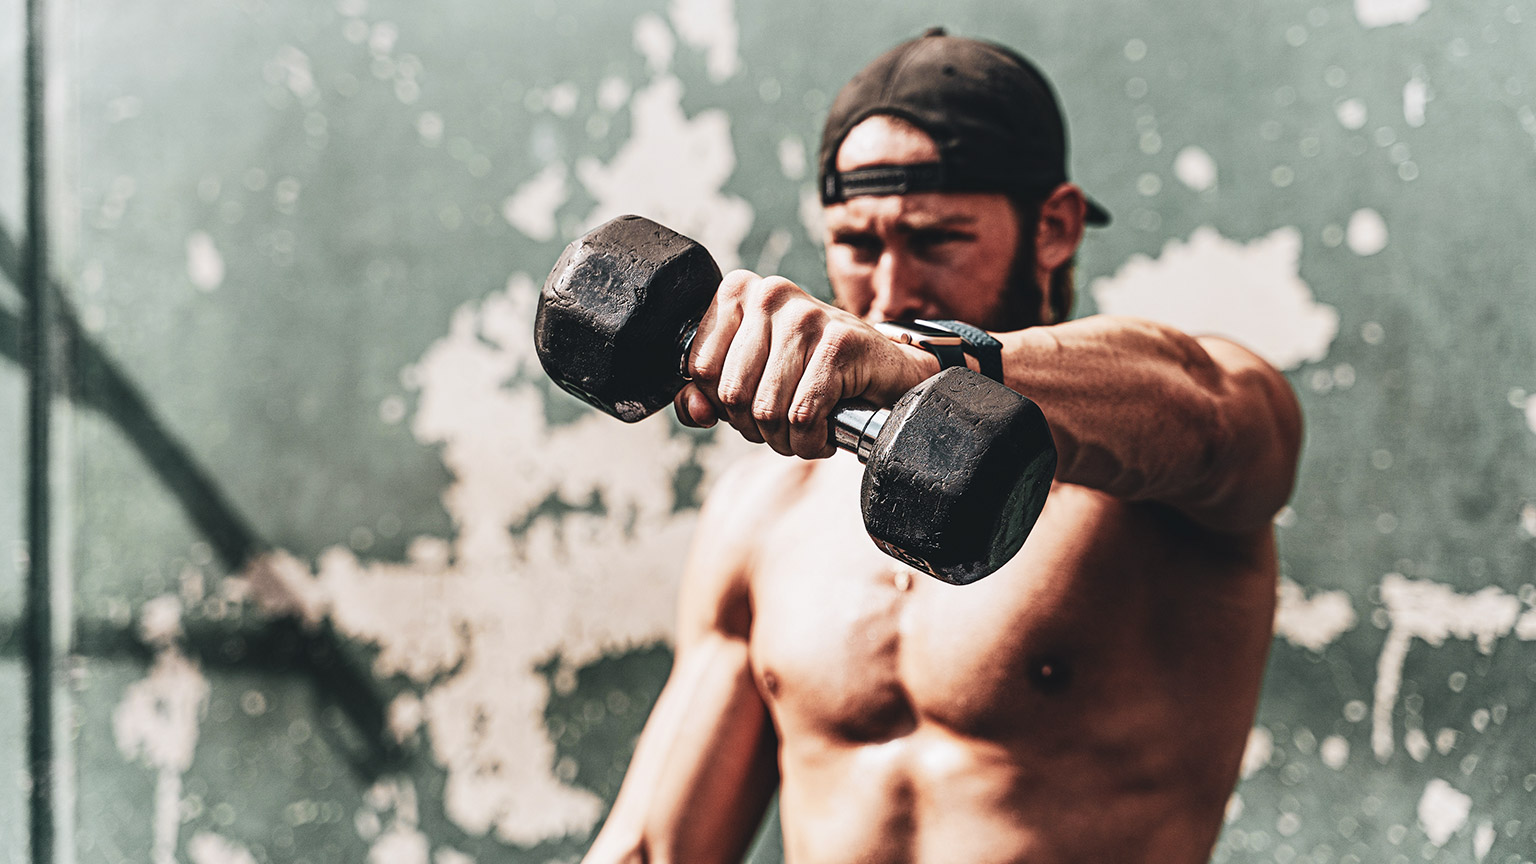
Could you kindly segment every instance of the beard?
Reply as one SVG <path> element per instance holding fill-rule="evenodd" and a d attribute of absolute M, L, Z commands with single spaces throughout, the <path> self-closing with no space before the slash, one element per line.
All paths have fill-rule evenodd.
<path fill-rule="evenodd" d="M 976 322 L 979 327 L 996 332 L 1011 332 L 1042 324 L 1043 290 L 1035 276 L 1036 262 L 1036 232 L 1041 207 L 1039 202 L 1009 198 L 1019 226 L 1013 256 L 1004 290 L 986 322 Z"/>

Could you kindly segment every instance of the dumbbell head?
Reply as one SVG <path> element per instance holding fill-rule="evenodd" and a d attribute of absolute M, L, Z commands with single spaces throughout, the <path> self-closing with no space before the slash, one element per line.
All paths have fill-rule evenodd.
<path fill-rule="evenodd" d="M 723 279 L 718 267 L 703 246 L 658 224 L 637 216 L 621 216 L 602 225 L 568 245 L 540 293 L 535 324 L 535 347 L 543 368 L 559 386 L 599 409 L 629 423 L 638 421 L 667 405 L 686 383 L 680 370 L 680 335 L 699 321 Z"/>
<path fill-rule="evenodd" d="M 909 391 L 893 406 L 868 461 L 863 480 L 861 504 L 866 528 L 881 550 L 950 584 L 968 584 L 997 570 L 1019 551 L 1044 505 L 1058 460 L 1050 430 L 1039 408 L 1032 401 L 997 382 L 957 366 L 944 371 Z"/>

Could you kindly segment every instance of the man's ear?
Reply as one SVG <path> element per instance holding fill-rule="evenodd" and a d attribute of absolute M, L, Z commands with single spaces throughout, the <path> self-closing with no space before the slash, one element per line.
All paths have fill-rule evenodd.
<path fill-rule="evenodd" d="M 1070 183 L 1062 183 L 1042 202 L 1036 237 L 1036 265 L 1047 276 L 1074 257 L 1084 234 L 1086 207 L 1086 199 L 1081 189 Z"/>

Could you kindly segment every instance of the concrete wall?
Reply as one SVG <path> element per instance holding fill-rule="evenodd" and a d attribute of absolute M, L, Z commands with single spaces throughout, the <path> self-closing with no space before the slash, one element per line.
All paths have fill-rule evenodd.
<path fill-rule="evenodd" d="M 80 861 L 541 862 L 577 859 L 616 791 L 633 742 L 669 665 L 672 594 L 702 488 L 744 445 L 655 419 L 631 428 L 591 414 L 546 383 L 530 351 L 532 298 L 561 247 L 585 227 L 618 212 L 641 212 L 703 240 L 723 263 L 781 272 L 825 294 L 812 185 L 820 120 L 837 86 L 878 51 L 933 24 L 1015 45 L 1055 78 L 1072 126 L 1074 176 L 1118 217 L 1082 250 L 1078 311 L 1139 314 L 1242 339 L 1287 371 L 1307 411 L 1308 439 L 1299 490 L 1278 521 L 1284 574 L 1269 681 L 1216 861 L 1531 861 L 1536 853 L 1536 385 L 1536 2 L 1212 0 L 1183 4 L 956 2 L 733 3 L 729 0 L 455 2 L 218 0 L 197 3 L 49 0 L 54 133 L 51 241 L 71 373 L 58 407 L 54 515 L 64 528 L 53 561 L 75 628 L 59 757 L 76 780 L 60 794 L 60 856 Z M 25 858 L 24 719 L 19 638 L 25 370 L 0 334 L 0 862 Z M 22 238 L 21 0 L 0 0 L 0 228 Z M 0 313 L 20 316 L 19 275 L 0 281 Z M 756 859 L 778 859 L 771 825 Z"/>

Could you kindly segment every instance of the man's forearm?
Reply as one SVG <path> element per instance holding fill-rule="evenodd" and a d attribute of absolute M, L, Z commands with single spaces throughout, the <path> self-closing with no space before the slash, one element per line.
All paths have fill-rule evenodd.
<path fill-rule="evenodd" d="M 744 641 L 713 636 L 679 654 L 674 671 L 644 729 L 614 808 L 584 860 L 585 864 L 672 864 L 678 862 L 724 862 L 741 860 L 762 817 L 777 782 L 774 738 L 771 723 L 752 682 Z"/>
<path fill-rule="evenodd" d="M 1214 358 L 1196 339 L 1166 326 L 1142 320 L 1096 316 L 1064 324 L 1001 334 L 1006 382 L 1038 403 L 1050 423 L 1058 450 L 1058 480 L 1097 489 L 1124 499 L 1161 501 L 1198 515 L 1230 503 L 1223 500 L 1245 487 L 1254 500 L 1244 501 L 1243 522 L 1266 518 L 1286 499 L 1293 471 L 1295 443 L 1289 440 L 1294 401 L 1280 375 L 1250 356 Z"/>

